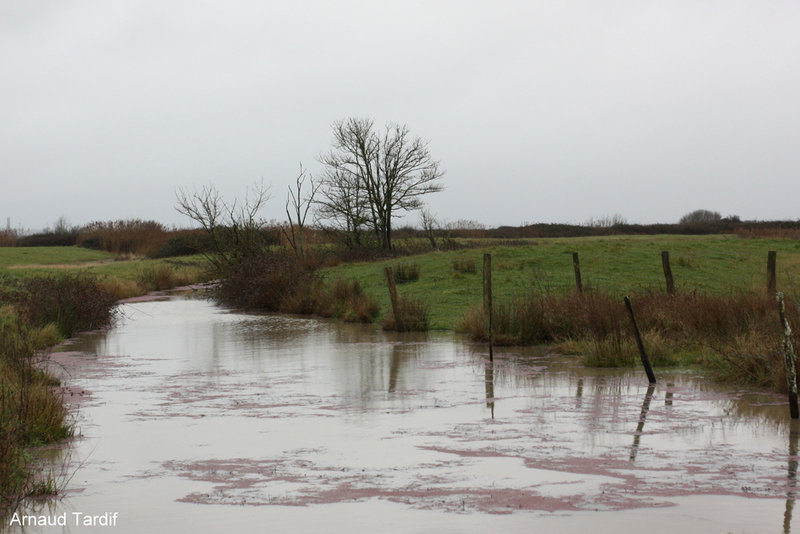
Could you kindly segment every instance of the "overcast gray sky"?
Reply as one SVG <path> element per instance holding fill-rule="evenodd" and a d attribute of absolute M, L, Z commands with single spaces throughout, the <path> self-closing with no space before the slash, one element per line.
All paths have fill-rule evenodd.
<path fill-rule="evenodd" d="M 286 188 L 302 164 L 318 173 L 317 156 L 330 147 L 332 122 L 352 115 L 407 124 L 411 132 L 429 140 L 431 152 L 445 171 L 443 192 L 428 197 L 429 208 L 442 221 L 474 219 L 491 226 L 529 222 L 573 222 L 619 214 L 634 223 L 673 222 L 698 207 L 748 219 L 799 219 L 800 203 L 800 2 L 790 1 L 434 1 L 337 1 L 1 0 L 0 13 L 0 217 L 15 227 L 42 229 L 64 215 L 73 225 L 98 220 L 141 218 L 187 227 L 191 223 L 174 210 L 176 189 L 214 184 L 229 198 L 260 180 L 272 185 L 273 197 L 263 215 L 282 219 Z"/>

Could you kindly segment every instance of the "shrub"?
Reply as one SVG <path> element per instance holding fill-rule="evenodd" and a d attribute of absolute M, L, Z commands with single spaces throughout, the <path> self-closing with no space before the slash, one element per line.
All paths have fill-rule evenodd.
<path fill-rule="evenodd" d="M 41 246 L 72 246 L 76 245 L 78 237 L 78 230 L 65 230 L 63 231 L 48 231 L 19 237 L 14 245 L 19 246 L 28 247 Z"/>
<path fill-rule="evenodd" d="M 153 254 L 160 249 L 167 239 L 167 231 L 163 225 L 155 221 L 144 221 L 135 219 L 103 222 L 93 222 L 80 229 L 77 238 L 77 244 L 83 247 L 107 251 L 116 254 L 132 254 L 145 256 Z"/>
<path fill-rule="evenodd" d="M 205 232 L 193 230 L 170 231 L 169 236 L 163 244 L 148 256 L 152 258 L 160 258 L 182 256 L 209 253 L 213 251 L 213 243 L 210 237 Z"/>
<path fill-rule="evenodd" d="M 393 270 L 393 276 L 395 283 L 402 284 L 419 280 L 419 270 L 420 272 L 419 264 L 415 263 L 398 263 Z"/>
<path fill-rule="evenodd" d="M 292 300 L 297 307 L 302 298 L 295 294 L 305 287 L 313 287 L 315 283 L 315 274 L 295 257 L 279 252 L 265 251 L 259 254 L 243 258 L 228 267 L 217 289 L 217 296 L 223 304 L 239 308 L 277 312 L 286 310 Z"/>
<path fill-rule="evenodd" d="M 43 325 L 54 322 L 62 336 L 69 337 L 79 331 L 103 328 L 111 323 L 116 299 L 96 278 L 82 273 L 63 273 L 57 275 L 39 276 L 16 280 L 6 280 L 2 284 L 6 289 L 0 300 L 14 305 L 23 317 L 32 324 Z"/>
<path fill-rule="evenodd" d="M 17 246 L 17 243 L 20 236 L 20 232 L 11 228 L 7 228 L 0 231 L 0 247 L 6 247 Z"/>

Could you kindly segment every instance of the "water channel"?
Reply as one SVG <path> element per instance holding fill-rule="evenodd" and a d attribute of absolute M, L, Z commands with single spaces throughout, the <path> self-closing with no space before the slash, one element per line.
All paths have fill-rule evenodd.
<path fill-rule="evenodd" d="M 532 532 L 696 533 L 792 532 L 798 466 L 798 427 L 791 423 L 782 397 L 718 387 L 692 372 L 657 370 L 660 382 L 652 389 L 641 371 L 584 369 L 572 358 L 516 349 L 497 350 L 494 365 L 487 364 L 485 350 L 449 332 L 409 335 L 385 333 L 372 326 L 352 325 L 318 319 L 230 312 L 202 298 L 181 298 L 123 304 L 119 324 L 108 332 L 86 334 L 53 356 L 55 371 L 65 377 L 78 437 L 57 453 L 53 469 L 62 472 L 63 496 L 51 502 L 29 504 L 19 514 L 65 520 L 66 526 L 4 526 L 3 532 L 112 532 L 120 534 L 147 532 Z"/>

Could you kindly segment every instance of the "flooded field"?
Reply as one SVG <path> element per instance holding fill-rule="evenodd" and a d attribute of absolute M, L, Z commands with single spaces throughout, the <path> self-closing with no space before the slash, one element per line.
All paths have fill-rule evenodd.
<path fill-rule="evenodd" d="M 86 335 L 55 357 L 75 408 L 77 439 L 58 454 L 54 469 L 64 472 L 65 496 L 54 502 L 29 507 L 20 513 L 67 525 L 6 527 L 7 532 L 449 532 L 722 532 L 792 532 L 798 461 L 798 427 L 790 423 L 784 398 L 716 387 L 688 372 L 657 370 L 659 384 L 651 389 L 643 372 L 586 370 L 567 357 L 498 350 L 491 366 L 482 350 L 450 333 L 415 335 L 388 334 L 369 327 L 304 318 L 232 313 L 201 299 L 180 299 L 125 304 L 120 324 L 110 332 Z"/>

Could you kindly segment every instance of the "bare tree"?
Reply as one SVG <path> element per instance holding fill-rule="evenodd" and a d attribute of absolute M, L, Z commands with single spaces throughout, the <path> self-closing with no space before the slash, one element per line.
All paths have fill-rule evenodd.
<path fill-rule="evenodd" d="M 325 166 L 323 214 L 333 215 L 344 220 L 344 227 L 357 231 L 366 224 L 370 226 L 381 246 L 387 249 L 391 248 L 392 221 L 397 212 L 419 209 L 422 205 L 421 197 L 429 193 L 441 191 L 439 162 L 432 159 L 427 142 L 418 137 L 411 137 L 407 125 L 387 124 L 382 135 L 375 131 L 373 120 L 350 118 L 335 122 L 333 126 L 334 140 L 332 150 L 319 159 Z"/>
<path fill-rule="evenodd" d="M 432 249 L 438 250 L 439 246 L 436 240 L 435 231 L 439 225 L 434 215 L 427 209 L 421 211 L 420 215 L 421 219 L 422 228 L 431 245 Z"/>
<path fill-rule="evenodd" d="M 301 164 L 299 173 L 295 181 L 294 187 L 289 186 L 285 208 L 288 220 L 287 224 L 281 228 L 290 246 L 298 257 L 306 258 L 304 233 L 306 220 L 320 184 L 315 182 L 312 175 L 307 173 Z M 303 198 L 303 190 L 307 180 L 310 191 L 307 197 Z"/>
<path fill-rule="evenodd" d="M 250 187 L 243 200 L 235 200 L 228 204 L 214 186 L 205 186 L 199 191 L 188 192 L 182 188 L 176 191 L 177 202 L 176 210 L 199 224 L 210 235 L 213 251 L 209 258 L 216 270 L 222 273 L 243 259 L 257 254 L 264 249 L 263 229 L 265 222 L 258 214 L 270 197 L 268 187 L 261 183 Z"/>
<path fill-rule="evenodd" d="M 349 173 L 328 169 L 323 177 L 320 190 L 320 197 L 316 202 L 317 207 L 316 212 L 317 219 L 323 226 L 331 228 L 337 234 L 342 236 L 347 246 L 352 247 L 365 245 L 363 234 L 367 231 L 367 226 L 370 220 L 367 196 L 360 179 L 356 176 Z"/>
<path fill-rule="evenodd" d="M 703 224 L 709 224 L 718 222 L 723 218 L 719 212 L 702 209 L 699 209 L 682 216 L 679 222 L 680 225 Z"/>

